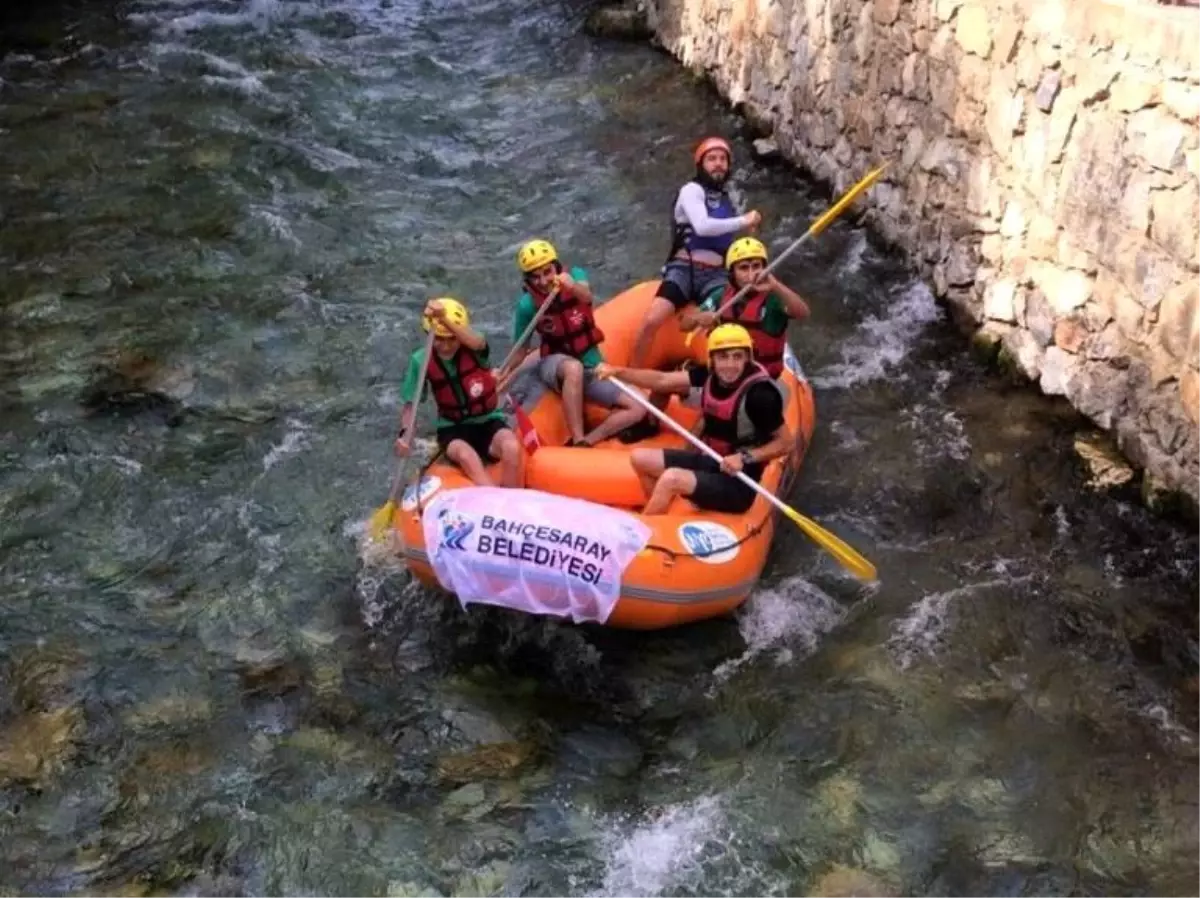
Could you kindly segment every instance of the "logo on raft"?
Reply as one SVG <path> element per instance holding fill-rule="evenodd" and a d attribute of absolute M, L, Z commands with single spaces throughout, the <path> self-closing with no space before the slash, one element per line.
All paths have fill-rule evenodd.
<path fill-rule="evenodd" d="M 421 477 L 418 483 L 408 485 L 402 493 L 401 509 L 405 511 L 412 511 L 420 504 L 424 504 L 440 487 L 443 483 L 437 475 L 431 475 L 427 477 Z"/>
<path fill-rule="evenodd" d="M 678 528 L 678 538 L 688 552 L 701 561 L 710 564 L 724 564 L 736 558 L 740 551 L 735 534 L 725 526 L 709 521 L 689 521 Z"/>
<path fill-rule="evenodd" d="M 805 380 L 805 376 L 797 357 L 789 346 L 785 346 L 783 357 L 783 363 L 786 369 L 792 373 L 797 379 L 801 381 Z"/>

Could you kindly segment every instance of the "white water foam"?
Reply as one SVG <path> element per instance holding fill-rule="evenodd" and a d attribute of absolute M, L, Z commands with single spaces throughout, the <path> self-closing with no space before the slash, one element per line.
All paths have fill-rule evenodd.
<path fill-rule="evenodd" d="M 838 262 L 837 274 L 838 278 L 851 276 L 857 273 L 862 267 L 868 244 L 867 236 L 865 231 L 855 231 L 852 236 L 844 254 Z"/>
<path fill-rule="evenodd" d="M 280 443 L 272 447 L 263 458 L 262 463 L 264 473 L 268 472 L 281 461 L 300 452 L 304 447 L 310 430 L 308 425 L 301 421 L 289 418 L 287 422 L 289 429 Z"/>
<path fill-rule="evenodd" d="M 601 840 L 605 863 L 603 884 L 596 896 L 658 896 L 700 871 L 702 858 L 715 842 L 727 842 L 724 812 L 719 797 L 706 796 L 686 804 L 668 807 L 655 812 L 649 820 L 632 826 L 618 824 L 604 832 Z"/>
<path fill-rule="evenodd" d="M 941 406 L 918 403 L 904 411 L 904 427 L 912 431 L 911 441 L 914 450 L 913 455 L 924 465 L 935 465 L 942 459 L 948 457 L 957 461 L 964 461 L 970 458 L 971 446 L 962 417 L 955 411 Z"/>
<path fill-rule="evenodd" d="M 1151 703 L 1140 710 L 1141 715 L 1155 723 L 1164 735 L 1184 744 L 1192 744 L 1195 740 L 1192 734 L 1183 726 L 1178 723 L 1167 707 L 1157 703 Z"/>
<path fill-rule="evenodd" d="M 1017 577 L 1002 577 L 967 585 L 946 591 L 926 595 L 911 607 L 909 613 L 895 622 L 892 627 L 892 634 L 888 641 L 888 647 L 898 667 L 904 671 L 922 657 L 934 657 L 944 642 L 943 636 L 954 619 L 954 607 L 960 599 L 980 591 L 1004 586 L 1009 587 L 1032 578 L 1030 574 Z"/>
<path fill-rule="evenodd" d="M 845 388 L 879 379 L 902 361 L 930 323 L 939 320 L 942 314 L 927 286 L 919 281 L 913 281 L 896 290 L 897 297 L 884 311 L 882 317 L 869 316 L 859 326 L 855 334 L 841 346 L 841 362 L 827 366 L 810 378 L 814 386 L 821 388 Z"/>
<path fill-rule="evenodd" d="M 761 655 L 773 651 L 775 665 L 787 664 L 799 657 L 807 657 L 817 648 L 821 637 L 835 628 L 846 617 L 843 608 L 830 596 L 803 578 L 796 575 L 780 583 L 777 587 L 756 592 L 745 605 L 738 621 L 740 632 L 747 646 L 742 655 L 719 665 L 712 673 L 717 683 L 724 683 L 741 667 Z"/>

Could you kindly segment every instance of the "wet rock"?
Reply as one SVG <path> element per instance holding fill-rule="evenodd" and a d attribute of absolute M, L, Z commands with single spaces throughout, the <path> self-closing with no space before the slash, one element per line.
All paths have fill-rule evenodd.
<path fill-rule="evenodd" d="M 440 781 L 464 783 L 486 778 L 501 778 L 515 775 L 538 754 L 536 745 L 530 742 L 506 742 L 484 745 L 472 750 L 450 754 L 439 759 L 436 764 L 437 775 Z"/>
<path fill-rule="evenodd" d="M 277 696 L 299 688 L 305 679 L 303 670 L 297 660 L 289 658 L 280 651 L 269 649 L 263 650 L 241 645 L 234 656 L 238 667 L 238 674 L 245 692 L 251 695 Z"/>
<path fill-rule="evenodd" d="M 281 739 L 282 744 L 338 765 L 350 763 L 362 763 L 372 766 L 383 767 L 394 762 L 393 756 L 385 747 L 366 740 L 357 740 L 330 730 L 316 727 L 303 727 Z"/>
<path fill-rule="evenodd" d="M 470 783 L 459 788 L 450 793 L 443 802 L 443 806 L 450 809 L 468 809 L 483 804 L 486 799 L 486 793 L 483 785 L 478 783 Z"/>
<path fill-rule="evenodd" d="M 1083 462 L 1089 473 L 1087 484 L 1091 489 L 1104 490 L 1124 485 L 1134 478 L 1134 470 L 1125 460 L 1111 439 L 1101 433 L 1078 434 L 1074 441 L 1074 450 Z"/>
<path fill-rule="evenodd" d="M 584 24 L 584 31 L 592 36 L 631 41 L 646 41 L 652 37 L 653 33 L 649 26 L 647 13 L 644 3 L 639 0 L 630 0 L 630 2 L 601 6 L 593 10 L 587 17 Z"/>
<path fill-rule="evenodd" d="M 895 896 L 901 894 L 880 879 L 863 870 L 836 864 L 820 876 L 808 890 L 806 895 L 824 898 L 841 898 L 845 896 Z"/>
<path fill-rule="evenodd" d="M 780 148 L 778 144 L 774 139 L 767 137 L 755 139 L 752 144 L 752 148 L 755 156 L 761 159 L 774 159 L 780 155 Z"/>
<path fill-rule="evenodd" d="M 97 366 L 79 401 L 91 413 L 111 413 L 134 414 L 150 412 L 162 415 L 168 424 L 178 424 L 184 411 L 180 401 L 190 395 L 194 388 L 194 378 L 189 368 L 169 368 L 146 353 L 139 351 L 122 351 Z"/>
<path fill-rule="evenodd" d="M 19 782 L 40 788 L 61 771 L 74 755 L 77 741 L 83 727 L 82 713 L 77 707 L 69 706 L 53 710 L 26 714 L 0 729 L 0 787 Z"/>
<path fill-rule="evenodd" d="M 442 718 L 448 726 L 453 736 L 465 743 L 473 745 L 482 745 L 498 743 L 512 743 L 517 741 L 514 735 L 498 721 L 482 712 L 462 709 L 447 709 L 442 712 Z"/>

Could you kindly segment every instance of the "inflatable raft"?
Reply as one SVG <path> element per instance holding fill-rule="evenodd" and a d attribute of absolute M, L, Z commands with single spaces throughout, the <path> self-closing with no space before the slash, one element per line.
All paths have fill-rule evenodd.
<path fill-rule="evenodd" d="M 628 458 L 636 446 L 687 448 L 683 439 L 664 426 L 656 436 L 632 446 L 613 439 L 591 448 L 566 448 L 567 431 L 558 394 L 541 387 L 533 376 L 522 376 L 511 391 L 536 429 L 540 447 L 524 457 L 524 491 L 474 487 L 457 468 L 437 458 L 403 494 L 393 521 L 410 571 L 424 584 L 453 590 L 462 602 L 476 601 L 630 629 L 659 629 L 722 615 L 739 607 L 755 587 L 766 561 L 777 523 L 772 505 L 760 495 L 747 513 L 739 516 L 701 511 L 680 497 L 664 516 L 639 515 L 646 498 Z M 789 348 L 780 382 L 786 392 L 785 417 L 796 444 L 791 455 L 768 464 L 760 483 L 778 496 L 786 493 L 798 472 L 814 429 L 814 393 Z M 628 359 L 638 328 L 659 281 L 640 282 L 596 309 L 596 320 L 606 336 L 602 349 L 608 362 L 621 365 Z M 707 360 L 703 335 L 688 345 L 674 318 L 661 327 L 647 363 L 661 371 Z M 674 396 L 666 412 L 689 429 L 698 421 L 698 409 Z M 596 425 L 606 410 L 586 404 L 587 427 Z"/>

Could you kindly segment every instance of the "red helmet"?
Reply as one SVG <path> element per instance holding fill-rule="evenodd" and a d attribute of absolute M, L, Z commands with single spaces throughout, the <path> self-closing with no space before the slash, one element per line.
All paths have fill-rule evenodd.
<path fill-rule="evenodd" d="M 732 149 L 729 143 L 721 137 L 707 137 L 698 144 L 694 152 L 694 162 L 698 167 L 707 153 L 714 150 L 720 150 L 725 152 L 730 162 L 732 162 L 733 156 Z"/>

